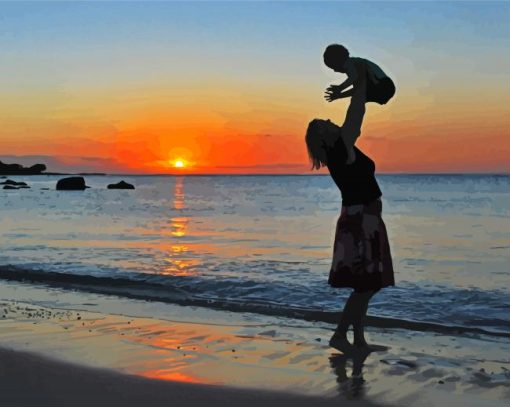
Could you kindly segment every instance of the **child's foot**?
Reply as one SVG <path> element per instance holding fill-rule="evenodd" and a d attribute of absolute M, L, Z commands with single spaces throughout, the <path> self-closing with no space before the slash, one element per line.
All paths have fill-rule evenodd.
<path fill-rule="evenodd" d="M 347 337 L 343 335 L 340 335 L 334 334 L 331 338 L 328 345 L 340 351 L 345 354 L 351 352 L 355 349 L 353 347 L 347 339 Z"/>

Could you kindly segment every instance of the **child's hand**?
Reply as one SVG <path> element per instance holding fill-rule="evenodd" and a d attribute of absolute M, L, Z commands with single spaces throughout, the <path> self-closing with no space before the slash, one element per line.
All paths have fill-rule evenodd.
<path fill-rule="evenodd" d="M 331 85 L 326 89 L 324 98 L 329 102 L 331 102 L 339 98 L 339 96 L 342 92 L 339 85 Z"/>

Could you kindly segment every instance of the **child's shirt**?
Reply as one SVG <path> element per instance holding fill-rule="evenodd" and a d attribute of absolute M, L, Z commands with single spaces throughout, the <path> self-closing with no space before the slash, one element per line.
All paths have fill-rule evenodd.
<path fill-rule="evenodd" d="M 366 69 L 368 80 L 374 83 L 378 83 L 382 78 L 388 77 L 382 69 L 378 65 L 371 61 L 367 59 L 356 57 L 351 57 L 347 59 L 345 65 L 344 63 L 345 72 L 349 78 L 353 83 L 358 79 L 359 73 L 364 68 Z"/>

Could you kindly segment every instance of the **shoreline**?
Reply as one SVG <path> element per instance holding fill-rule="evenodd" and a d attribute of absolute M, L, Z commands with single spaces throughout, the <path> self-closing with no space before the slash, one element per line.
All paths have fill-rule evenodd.
<path fill-rule="evenodd" d="M 16 266 L 0 266 L 0 281 L 28 283 L 45 287 L 68 289 L 90 293 L 113 295 L 130 299 L 149 301 L 159 301 L 174 305 L 204 307 L 216 310 L 240 313 L 250 312 L 272 317 L 283 317 L 299 319 L 310 322 L 320 322 L 337 324 L 342 311 L 334 311 L 318 310 L 295 307 L 275 307 L 271 305 L 257 305 L 208 299 L 193 299 L 179 296 L 176 292 L 169 291 L 168 287 L 153 282 L 143 283 L 127 279 L 74 274 L 67 274 L 56 272 L 43 272 L 39 270 L 24 269 Z M 470 335 L 475 334 L 506 338 L 510 338 L 510 333 L 499 330 L 457 325 L 449 325 L 432 322 L 411 320 L 385 316 L 367 315 L 365 323 L 367 327 L 394 329 L 403 329 L 433 333 L 460 335 L 465 334 Z M 144 288 L 148 289 L 151 295 L 144 293 Z"/>
<path fill-rule="evenodd" d="M 504 339 L 474 335 L 470 337 L 387 329 L 366 329 L 369 342 L 382 345 L 387 349 L 372 353 L 363 360 L 345 356 L 326 345 L 334 327 L 328 324 L 242 313 L 232 313 L 195 307 L 189 307 L 38 287 L 17 283 L 10 283 L 0 286 L 0 349 L 9 349 L 13 371 L 8 371 L 5 362 L 0 370 L 6 378 L 16 374 L 22 380 L 23 372 L 31 374 L 24 355 L 47 371 L 44 381 L 10 381 L 11 390 L 20 387 L 39 393 L 60 381 L 55 363 L 71 375 L 75 373 L 93 387 L 95 375 L 91 369 L 104 369 L 114 375 L 112 386 L 119 386 L 119 392 L 109 393 L 106 388 L 96 403 L 103 397 L 119 397 L 123 387 L 136 388 L 142 393 L 151 395 L 147 400 L 156 403 L 173 392 L 172 386 L 197 385 L 200 400 L 210 400 L 208 394 L 226 394 L 243 404 L 250 403 L 250 394 L 271 392 L 267 402 L 277 393 L 294 405 L 315 396 L 313 405 L 330 405 L 331 400 L 354 400 L 362 405 L 422 406 L 447 404 L 451 407 L 458 405 L 482 405 L 505 406 L 510 399 L 510 346 Z M 125 381 L 140 379 L 172 383 L 125 385 Z M 77 390 L 61 397 L 71 402 Z M 190 402 L 188 391 L 182 400 L 188 406 Z M 54 396 L 60 392 L 47 390 L 48 394 Z M 221 403 L 234 400 L 227 397 Z M 99 390 L 90 397 L 99 396 Z"/>

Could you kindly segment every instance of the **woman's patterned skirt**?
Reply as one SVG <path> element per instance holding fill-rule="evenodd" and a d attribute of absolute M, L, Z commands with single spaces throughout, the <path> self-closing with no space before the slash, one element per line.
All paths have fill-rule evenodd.
<path fill-rule="evenodd" d="M 394 285 L 394 274 L 390 249 L 386 228 L 381 216 L 382 210 L 382 203 L 379 198 L 369 203 L 361 205 L 342 206 L 340 217 L 337 222 L 333 252 L 333 258 L 328 283 L 334 287 L 350 287 L 359 292 L 371 290 L 377 290 L 384 287 Z"/>

